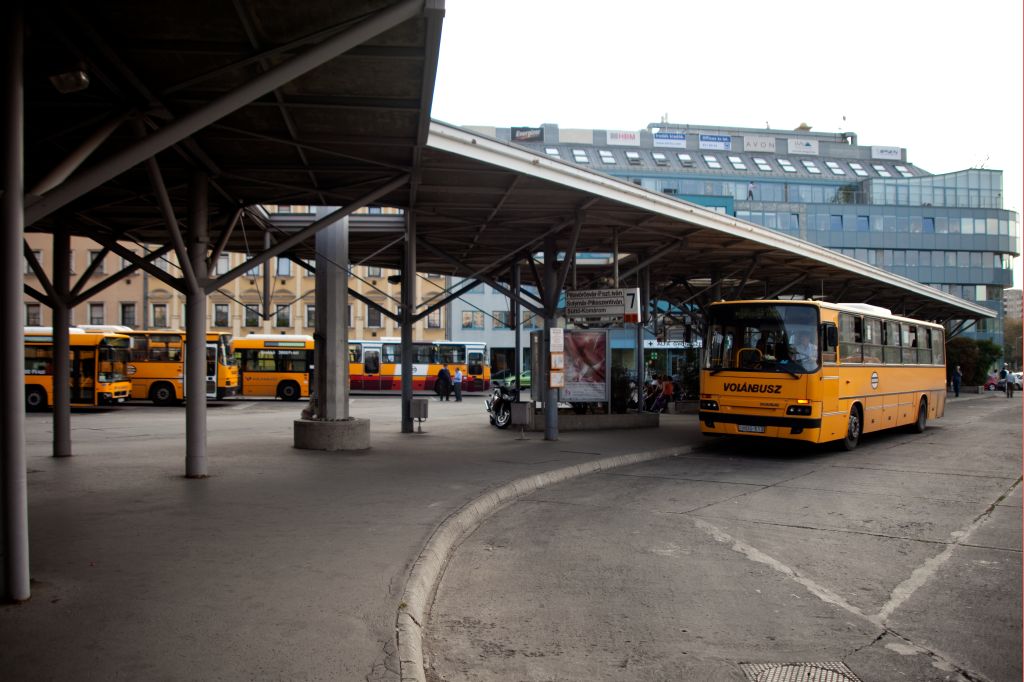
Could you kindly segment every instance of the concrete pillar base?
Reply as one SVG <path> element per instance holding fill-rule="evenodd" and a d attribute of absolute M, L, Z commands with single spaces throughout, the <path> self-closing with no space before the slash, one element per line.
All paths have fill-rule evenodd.
<path fill-rule="evenodd" d="M 298 449 L 333 451 L 356 450 L 370 449 L 370 420 L 351 418 L 346 420 L 328 421 L 320 421 L 300 419 L 294 421 L 294 447 Z"/>

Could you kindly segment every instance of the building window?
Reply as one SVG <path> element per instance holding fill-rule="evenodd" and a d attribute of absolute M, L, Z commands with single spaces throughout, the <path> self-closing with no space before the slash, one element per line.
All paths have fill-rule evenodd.
<path fill-rule="evenodd" d="M 877 172 L 880 177 L 889 178 L 893 176 L 883 165 L 879 164 L 872 164 L 872 168 Z"/>
<path fill-rule="evenodd" d="M 784 172 L 789 173 L 797 173 L 795 166 L 787 159 L 783 158 L 778 158 L 777 160 L 780 166 Z"/>
<path fill-rule="evenodd" d="M 830 230 L 835 231 L 843 231 L 843 215 L 830 215 Z"/>
<path fill-rule="evenodd" d="M 602 162 L 606 164 L 612 164 L 617 163 L 613 154 L 610 150 L 599 150 L 599 155 Z"/>
<path fill-rule="evenodd" d="M 366 327 L 379 328 L 382 326 L 382 318 L 381 311 L 375 307 L 367 306 Z"/>
<path fill-rule="evenodd" d="M 95 274 L 105 274 L 105 264 L 101 258 L 100 258 L 103 252 L 98 250 L 89 250 L 89 262 L 90 266 L 99 259 L 101 260 L 93 272 Z"/>
<path fill-rule="evenodd" d="M 771 172 L 772 168 L 769 164 L 766 159 L 759 157 L 753 157 L 753 161 L 759 170 L 767 172 Z"/>
<path fill-rule="evenodd" d="M 870 225 L 869 216 L 859 215 L 856 218 L 856 231 L 869 231 Z"/>
<path fill-rule="evenodd" d="M 821 170 L 817 166 L 814 161 L 810 160 L 803 159 L 801 162 L 803 166 L 804 166 L 808 173 L 813 174 L 821 174 Z"/>
<path fill-rule="evenodd" d="M 849 162 L 850 167 L 856 175 L 862 177 L 866 177 L 870 174 L 866 171 L 860 163 L 856 162 Z"/>
<path fill-rule="evenodd" d="M 104 304 L 100 303 L 89 303 L 89 324 L 94 325 L 101 325 L 105 324 L 104 317 Z"/>
<path fill-rule="evenodd" d="M 219 254 L 216 267 L 216 275 L 220 276 L 226 274 L 230 269 L 230 254 Z"/>
<path fill-rule="evenodd" d="M 38 250 L 32 250 L 31 252 L 35 258 L 36 262 L 42 265 L 42 251 Z M 23 273 L 33 275 L 34 273 L 31 267 L 29 259 L 25 257 L 25 269 Z"/>
<path fill-rule="evenodd" d="M 216 303 L 214 305 L 213 326 L 218 327 L 229 327 L 229 305 L 225 303 Z"/>
<path fill-rule="evenodd" d="M 632 165 L 640 165 L 642 161 L 639 152 L 633 151 L 625 151 L 626 158 L 628 163 Z"/>
<path fill-rule="evenodd" d="M 129 327 L 133 327 L 137 324 L 136 319 L 136 304 L 133 302 L 120 303 L 120 324 Z"/>
<path fill-rule="evenodd" d="M 935 233 L 935 221 L 934 217 L 922 217 L 922 231 L 925 233 Z"/>
<path fill-rule="evenodd" d="M 554 147 L 545 147 L 545 153 L 550 156 L 558 158 L 560 157 L 559 150 Z"/>
<path fill-rule="evenodd" d="M 246 271 L 246 275 L 251 277 L 255 277 L 260 276 L 261 272 L 261 265 L 255 265 L 255 266 Z M 249 260 L 248 256 L 246 260 Z"/>
<path fill-rule="evenodd" d="M 279 276 L 291 276 L 292 272 L 291 267 L 292 263 L 289 259 L 278 257 L 276 265 L 276 274 Z"/>
<path fill-rule="evenodd" d="M 484 315 L 482 311 L 462 311 L 462 329 L 484 329 Z"/>
<path fill-rule="evenodd" d="M 122 257 L 120 260 L 120 267 L 122 271 L 126 270 L 131 267 L 133 267 L 133 263 L 125 258 Z M 139 255 L 133 250 L 131 253 L 134 255 Z"/>
<path fill-rule="evenodd" d="M 291 326 L 291 310 L 290 305 L 284 304 L 277 304 L 275 312 L 275 328 L 287 328 Z"/>
<path fill-rule="evenodd" d="M 694 161 L 691 155 L 687 153 L 677 153 L 677 157 L 683 167 L 694 167 Z"/>
<path fill-rule="evenodd" d="M 668 161 L 667 156 L 661 152 L 652 152 L 652 157 L 657 165 L 662 166 L 668 166 Z"/>
<path fill-rule="evenodd" d="M 441 329 L 441 309 L 439 308 L 428 314 L 426 320 L 428 329 Z"/>
<path fill-rule="evenodd" d="M 315 276 L 315 259 L 303 259 L 303 262 L 308 266 L 303 268 L 305 276 Z"/>
<path fill-rule="evenodd" d="M 26 306 L 26 315 L 25 322 L 26 326 L 39 326 L 42 324 L 41 311 L 41 305 L 37 303 L 28 303 Z"/>
<path fill-rule="evenodd" d="M 259 311 L 256 305 L 244 305 L 244 327 L 258 327 L 260 322 L 259 317 Z"/>
<path fill-rule="evenodd" d="M 510 329 L 511 325 L 510 321 L 511 319 L 509 311 L 493 311 L 494 329 Z"/>
<path fill-rule="evenodd" d="M 701 158 L 703 158 L 708 167 L 712 169 L 721 169 L 722 167 L 716 156 L 710 154 L 706 154 Z"/>
<path fill-rule="evenodd" d="M 368 266 L 366 270 L 367 277 L 372 278 L 380 278 L 382 275 L 382 271 L 380 267 L 376 267 Z"/>
<path fill-rule="evenodd" d="M 168 323 L 167 304 L 161 303 L 154 303 L 152 306 L 152 326 L 155 328 L 168 328 Z"/>
<path fill-rule="evenodd" d="M 909 178 L 914 177 L 913 173 L 909 171 L 908 167 L 901 165 L 894 165 L 894 167 L 901 176 L 905 178 Z"/>
<path fill-rule="evenodd" d="M 306 304 L 306 313 L 305 317 L 306 321 L 305 327 L 315 328 L 316 324 L 315 304 Z"/>
<path fill-rule="evenodd" d="M 737 170 L 747 170 L 747 167 L 740 156 L 733 156 L 731 155 L 727 157 L 732 166 Z"/>
<path fill-rule="evenodd" d="M 846 175 L 845 171 L 841 168 L 837 162 L 833 161 L 826 161 L 825 164 L 829 169 L 833 175 L 841 176 Z"/>
<path fill-rule="evenodd" d="M 589 163 L 589 158 L 585 150 L 581 149 L 572 149 L 573 158 L 575 162 L 580 163 Z"/>

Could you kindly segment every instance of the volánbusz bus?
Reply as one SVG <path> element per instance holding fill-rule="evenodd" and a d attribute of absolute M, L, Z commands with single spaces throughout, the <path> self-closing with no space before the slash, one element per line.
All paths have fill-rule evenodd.
<path fill-rule="evenodd" d="M 111 405 L 124 402 L 130 396 L 131 384 L 127 377 L 130 339 L 126 336 L 107 332 L 89 333 L 73 327 L 70 331 L 70 405 L 75 406 Z M 26 409 L 30 411 L 40 410 L 53 405 L 53 376 L 54 356 L 52 328 L 40 327 L 25 328 L 25 367 L 24 372 Z"/>
<path fill-rule="evenodd" d="M 841 440 L 846 449 L 855 449 L 863 434 L 904 425 L 920 433 L 929 419 L 943 417 L 946 379 L 943 328 L 939 325 L 892 315 L 889 310 L 864 304 L 833 304 L 810 301 L 755 300 L 714 303 L 709 307 L 702 365 L 699 414 L 702 433 L 709 435 L 748 435 L 818 442 Z M 809 336 L 811 350 L 801 354 L 798 348 L 804 335 Z"/>
<path fill-rule="evenodd" d="M 149 400 L 158 405 L 173 405 L 183 400 L 188 392 L 185 382 L 185 355 L 186 333 L 179 330 L 135 330 L 129 327 L 106 325 L 78 325 L 86 331 L 105 331 L 128 335 L 131 340 L 131 356 L 127 371 L 132 384 L 132 399 Z M 204 390 L 206 398 L 220 400 L 236 395 L 239 383 L 239 373 L 229 349 L 230 333 L 222 332 L 206 332 L 206 380 Z"/>
<path fill-rule="evenodd" d="M 310 384 L 310 371 L 313 365 L 313 337 L 306 335 L 285 335 L 252 334 L 232 340 L 231 351 L 240 370 L 240 395 L 276 397 L 286 400 L 296 400 L 309 396 Z"/>

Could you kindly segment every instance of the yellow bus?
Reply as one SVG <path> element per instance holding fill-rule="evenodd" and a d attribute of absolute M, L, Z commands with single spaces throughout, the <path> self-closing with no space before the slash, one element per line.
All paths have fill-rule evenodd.
<path fill-rule="evenodd" d="M 710 307 L 702 363 L 699 416 L 703 434 L 770 437 L 815 442 L 841 441 L 848 451 L 857 446 L 863 434 L 904 425 L 917 433 L 924 430 L 928 420 L 944 416 L 946 381 L 943 328 L 939 325 L 893 315 L 889 310 L 864 304 L 833 304 L 811 301 L 755 300 L 713 303 Z"/>
<path fill-rule="evenodd" d="M 484 393 L 490 390 L 490 368 L 487 359 L 487 348 L 485 342 L 473 341 L 444 341 L 430 342 L 412 342 L 413 392 L 433 392 L 437 375 L 443 364 L 447 364 L 453 378 L 459 368 L 463 374 L 463 393 Z M 349 365 L 350 387 L 353 392 L 368 392 L 390 394 L 399 394 L 401 390 L 401 339 L 387 337 L 382 339 L 349 341 Z"/>
<path fill-rule="evenodd" d="M 130 339 L 126 336 L 107 332 L 87 333 L 80 329 L 70 329 L 70 405 L 75 406 L 109 405 L 123 403 L 130 396 L 131 384 L 127 377 Z M 25 329 L 25 398 L 27 411 L 37 411 L 53 406 L 53 334 L 51 328 L 30 327 Z"/>
<path fill-rule="evenodd" d="M 132 382 L 132 399 L 149 400 L 158 405 L 174 405 L 184 399 L 188 393 L 185 383 L 185 355 L 186 333 L 179 330 L 155 330 L 141 331 L 126 329 L 123 333 L 131 337 L 131 360 L 127 370 Z M 223 332 L 206 332 L 206 380 L 204 390 L 205 398 L 221 400 L 236 395 L 239 384 L 239 373 L 229 349 L 231 334 Z"/>
<path fill-rule="evenodd" d="M 251 334 L 232 340 L 231 351 L 240 370 L 240 395 L 275 397 L 285 400 L 296 400 L 310 396 L 310 373 L 313 363 L 313 337 L 306 335 L 283 335 Z"/>

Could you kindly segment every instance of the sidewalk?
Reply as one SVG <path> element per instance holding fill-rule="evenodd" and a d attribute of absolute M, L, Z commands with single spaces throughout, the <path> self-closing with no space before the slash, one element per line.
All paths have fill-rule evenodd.
<path fill-rule="evenodd" d="M 56 460 L 50 457 L 51 422 L 49 414 L 29 415 L 27 422 L 30 533 L 33 598 L 23 605 L 0 607 L 0 667 L 6 679 L 149 680 L 214 679 L 397 680 L 398 666 L 395 645 L 396 614 L 410 568 L 433 532 L 452 512 L 490 490 L 527 476 L 637 451 L 671 448 L 702 440 L 693 415 L 662 415 L 662 428 L 637 431 L 565 432 L 555 442 L 489 426 L 481 397 L 468 397 L 461 403 L 432 403 L 422 434 L 400 434 L 396 399 L 355 398 L 351 416 L 371 418 L 373 449 L 364 453 L 301 452 L 290 447 L 297 406 L 274 401 L 229 402 L 209 408 L 209 479 L 184 480 L 184 409 L 138 406 L 72 415 L 74 458 Z"/>

